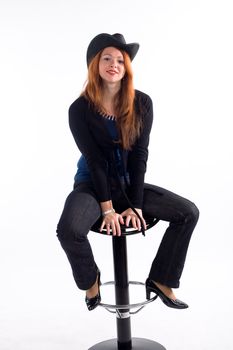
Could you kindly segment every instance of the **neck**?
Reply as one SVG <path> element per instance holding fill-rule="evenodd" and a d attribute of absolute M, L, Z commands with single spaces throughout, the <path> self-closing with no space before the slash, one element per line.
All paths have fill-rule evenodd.
<path fill-rule="evenodd" d="M 116 113 L 115 108 L 114 99 L 116 95 L 120 89 L 120 84 L 114 83 L 112 84 L 105 84 L 102 98 L 102 104 L 105 112 L 110 115 L 115 115 Z"/>
<path fill-rule="evenodd" d="M 104 86 L 103 99 L 106 100 L 113 100 L 116 94 L 117 94 L 120 89 L 120 84 L 119 82 L 117 83 L 105 83 Z"/>

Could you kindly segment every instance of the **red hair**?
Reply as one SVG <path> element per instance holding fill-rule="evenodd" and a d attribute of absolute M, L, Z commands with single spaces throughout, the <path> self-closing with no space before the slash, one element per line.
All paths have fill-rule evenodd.
<path fill-rule="evenodd" d="M 120 139 L 119 141 L 124 149 L 130 149 L 139 135 L 141 127 L 141 122 L 137 115 L 136 115 L 134 102 L 135 96 L 135 92 L 133 84 L 133 74 L 132 70 L 131 61 L 128 55 L 125 51 L 121 51 L 124 58 L 125 73 L 124 77 L 121 81 L 121 87 L 115 99 L 114 104 L 114 110 L 117 116 L 116 120 L 118 128 L 120 132 Z M 90 63 L 88 71 L 88 77 L 86 85 L 82 94 L 89 100 L 96 110 L 104 111 L 104 108 L 102 104 L 103 87 L 103 83 L 102 79 L 99 74 L 99 62 L 102 51 L 94 57 Z"/>

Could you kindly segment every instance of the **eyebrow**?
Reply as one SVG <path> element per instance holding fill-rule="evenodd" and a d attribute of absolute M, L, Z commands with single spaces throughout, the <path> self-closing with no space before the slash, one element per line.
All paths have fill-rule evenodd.
<path fill-rule="evenodd" d="M 123 55 L 115 56 L 111 55 L 113 54 L 106 53 L 101 55 L 104 56 L 109 56 L 119 58 L 124 58 Z"/>

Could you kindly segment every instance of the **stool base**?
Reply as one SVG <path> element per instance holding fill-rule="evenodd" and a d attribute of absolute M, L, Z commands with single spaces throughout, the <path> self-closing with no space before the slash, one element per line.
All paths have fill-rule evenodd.
<path fill-rule="evenodd" d="M 132 350 L 166 350 L 165 347 L 158 343 L 154 341 L 142 338 L 134 338 L 133 336 L 132 341 Z M 119 350 L 117 342 L 117 339 L 112 339 L 110 340 L 104 341 L 95 345 L 88 349 L 91 350 Z"/>

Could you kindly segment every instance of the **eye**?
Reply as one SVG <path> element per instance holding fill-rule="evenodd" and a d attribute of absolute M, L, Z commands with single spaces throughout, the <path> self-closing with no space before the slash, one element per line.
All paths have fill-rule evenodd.
<path fill-rule="evenodd" d="M 118 63 L 123 65 L 124 64 L 124 60 L 118 60 Z"/>

